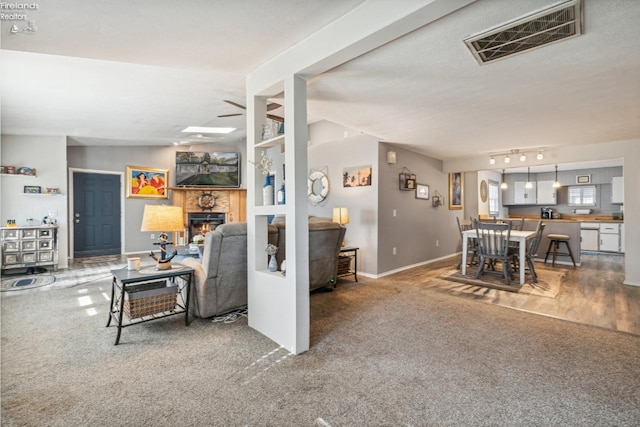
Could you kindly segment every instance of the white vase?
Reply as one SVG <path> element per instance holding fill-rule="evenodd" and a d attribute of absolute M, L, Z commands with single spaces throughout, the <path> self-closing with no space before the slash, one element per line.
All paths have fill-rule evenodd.
<path fill-rule="evenodd" d="M 274 188 L 270 181 L 268 177 L 266 177 L 265 183 L 263 186 L 263 206 L 269 206 L 274 204 Z"/>
<path fill-rule="evenodd" d="M 270 272 L 274 272 L 277 271 L 277 260 L 275 255 L 270 255 L 270 259 L 268 265 L 268 267 Z"/>

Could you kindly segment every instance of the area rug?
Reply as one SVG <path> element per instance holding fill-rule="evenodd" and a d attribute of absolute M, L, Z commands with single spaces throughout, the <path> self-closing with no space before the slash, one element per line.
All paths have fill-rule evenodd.
<path fill-rule="evenodd" d="M 23 275 L 6 278 L 6 277 L 1 280 L 0 291 L 4 292 L 9 291 L 15 291 L 38 288 L 51 285 L 56 282 L 56 277 L 48 274 L 42 275 Z"/>
<path fill-rule="evenodd" d="M 566 273 L 559 271 L 540 270 L 536 269 L 538 279 L 537 283 L 532 283 L 531 278 L 528 274 L 525 276 L 526 282 L 522 285 L 519 284 L 519 273 L 514 273 L 514 280 L 512 280 L 510 285 L 506 285 L 501 274 L 485 273 L 477 279 L 474 279 L 478 267 L 467 267 L 467 275 L 462 275 L 459 269 L 451 270 L 441 276 L 445 280 L 471 286 L 470 291 L 474 292 L 481 288 L 489 288 L 504 291 L 550 298 L 555 298 L 559 293 L 562 280 Z"/>
<path fill-rule="evenodd" d="M 120 260 L 122 256 L 118 255 L 107 255 L 105 256 L 98 256 L 94 257 L 80 258 L 76 259 L 77 264 L 78 263 L 85 264 L 93 264 L 109 262 L 116 262 Z"/>

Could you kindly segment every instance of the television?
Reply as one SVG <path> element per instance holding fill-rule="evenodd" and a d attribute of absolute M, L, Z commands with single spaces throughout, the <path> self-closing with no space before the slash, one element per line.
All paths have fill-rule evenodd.
<path fill-rule="evenodd" d="M 240 155 L 236 152 L 186 152 L 176 151 L 176 186 L 191 187 L 189 186 L 218 187 L 240 187 Z"/>

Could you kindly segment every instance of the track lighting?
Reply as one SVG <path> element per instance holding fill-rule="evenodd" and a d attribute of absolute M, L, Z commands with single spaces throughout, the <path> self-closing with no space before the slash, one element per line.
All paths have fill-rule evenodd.
<path fill-rule="evenodd" d="M 504 163 L 510 163 L 512 155 L 519 159 L 521 162 L 525 162 L 527 160 L 527 156 L 525 152 L 521 152 L 520 149 L 513 149 L 503 154 L 494 154 L 490 155 L 489 163 L 493 166 L 496 162 L 496 157 L 503 156 L 504 154 Z M 537 160 L 541 160 L 544 158 L 543 154 L 543 150 L 539 150 L 536 156 Z"/>

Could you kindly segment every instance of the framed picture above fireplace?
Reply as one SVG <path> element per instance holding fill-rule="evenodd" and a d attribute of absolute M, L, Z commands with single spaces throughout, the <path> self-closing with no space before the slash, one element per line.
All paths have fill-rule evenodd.
<path fill-rule="evenodd" d="M 176 186 L 189 187 L 205 186 L 206 187 L 226 187 L 233 188 L 240 187 L 240 155 L 236 152 L 188 152 L 176 151 Z"/>

